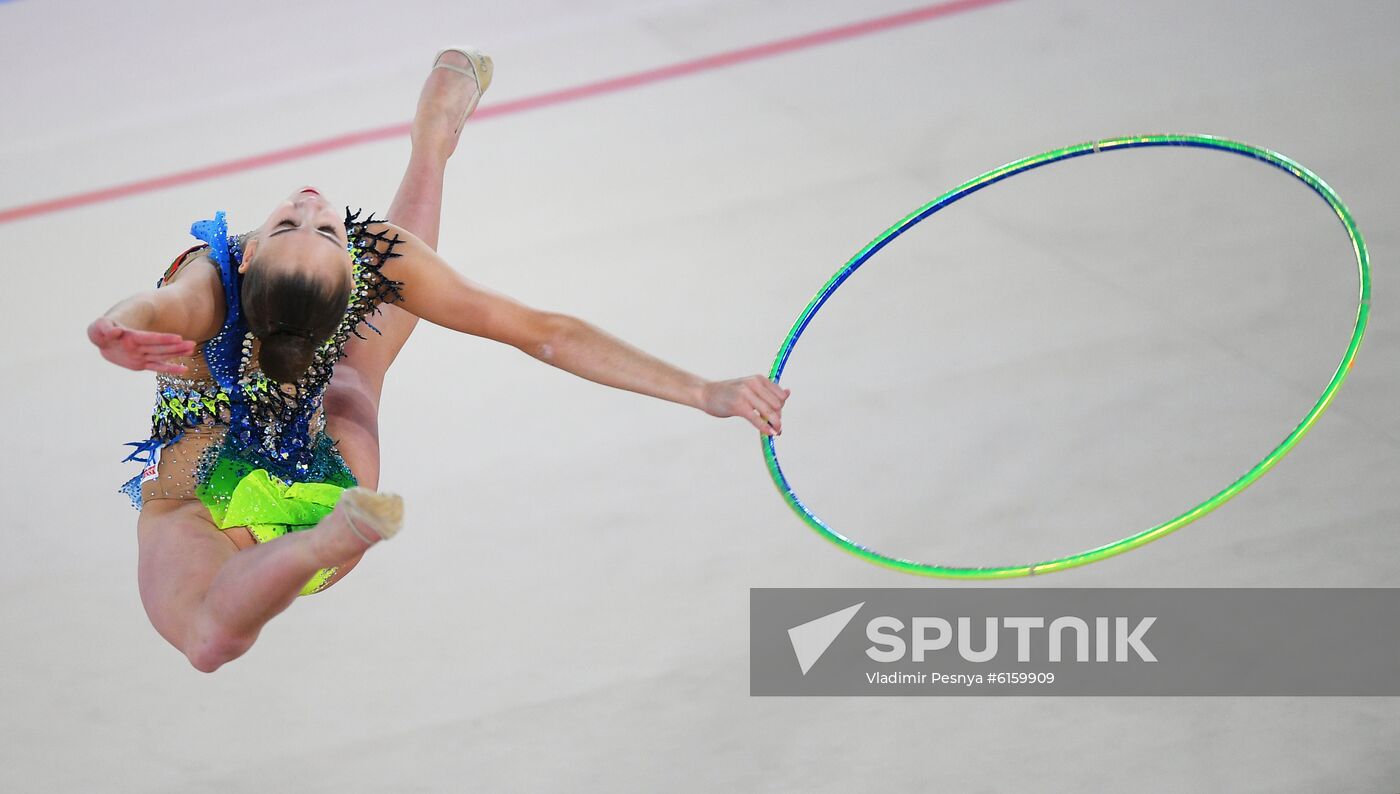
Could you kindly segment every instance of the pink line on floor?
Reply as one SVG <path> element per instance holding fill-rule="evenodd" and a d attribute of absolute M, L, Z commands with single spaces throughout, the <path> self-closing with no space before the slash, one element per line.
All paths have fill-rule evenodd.
<path fill-rule="evenodd" d="M 482 107 L 473 117 L 474 121 L 529 111 L 673 79 L 880 32 L 1001 3 L 1009 0 L 953 0 L 883 17 L 879 17 L 630 74 Z M 355 132 L 287 148 L 147 179 L 0 210 L 0 224 L 219 177 L 408 134 L 409 123 L 396 124 Z"/>

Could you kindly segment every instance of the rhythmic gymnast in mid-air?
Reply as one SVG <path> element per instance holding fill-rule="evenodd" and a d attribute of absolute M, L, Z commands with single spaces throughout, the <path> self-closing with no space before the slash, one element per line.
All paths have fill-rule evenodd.
<path fill-rule="evenodd" d="M 89 325 L 88 336 L 107 360 L 124 368 L 156 371 L 158 391 L 150 438 L 130 445 L 143 470 L 123 488 L 141 510 L 138 522 L 140 596 L 154 628 L 200 671 L 211 672 L 249 650 L 265 624 L 302 594 L 320 591 L 342 578 L 371 546 L 397 532 L 403 519 L 400 497 L 377 493 L 380 471 L 377 415 L 385 375 L 420 318 L 460 332 L 507 343 L 538 359 L 592 381 L 695 407 L 717 417 L 742 416 L 765 434 L 778 433 L 788 392 L 761 375 L 711 382 L 665 363 L 572 316 L 536 310 L 467 280 L 436 254 L 444 173 L 464 125 L 491 79 L 491 59 L 467 47 L 440 52 L 421 92 L 412 128 L 410 163 L 384 221 L 347 210 L 343 217 L 312 187 L 299 190 L 280 203 L 259 227 L 243 235 L 228 234 L 222 212 L 191 230 L 204 243 L 179 256 L 152 290 L 128 298 Z"/>

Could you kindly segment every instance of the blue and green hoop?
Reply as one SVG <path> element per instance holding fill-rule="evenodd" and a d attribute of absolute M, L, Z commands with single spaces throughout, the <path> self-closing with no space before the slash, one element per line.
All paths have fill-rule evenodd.
<path fill-rule="evenodd" d="M 981 175 L 928 202 L 875 238 L 834 274 L 800 314 L 778 351 L 768 377 L 778 383 L 793 349 L 808 325 L 837 288 L 876 253 L 911 227 L 954 202 L 1008 177 L 1059 161 L 1121 149 L 1174 146 L 1203 148 L 1247 156 L 1284 170 L 1315 191 L 1337 215 L 1350 238 L 1355 254 L 1359 280 L 1359 297 L 1354 328 L 1346 351 L 1322 394 L 1296 427 L 1265 457 L 1227 487 L 1174 518 L 1109 544 L 1071 555 L 1034 563 L 994 567 L 960 567 L 919 562 L 890 556 L 863 545 L 833 529 L 811 511 L 796 494 L 779 465 L 773 436 L 763 436 L 762 447 L 768 470 L 782 497 L 804 523 L 838 547 L 867 561 L 910 574 L 959 579 L 994 579 L 1027 576 L 1064 570 L 1103 560 L 1139 547 L 1175 531 L 1212 512 L 1259 479 L 1296 446 L 1330 404 L 1349 373 L 1361 343 L 1369 314 L 1370 274 L 1366 245 L 1349 210 L 1327 184 L 1302 165 L 1276 152 L 1215 136 L 1163 134 L 1112 138 L 1074 145 L 1018 160 Z"/>

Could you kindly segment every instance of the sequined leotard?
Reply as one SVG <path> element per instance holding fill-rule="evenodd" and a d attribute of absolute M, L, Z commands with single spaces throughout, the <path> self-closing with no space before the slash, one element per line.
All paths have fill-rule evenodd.
<path fill-rule="evenodd" d="M 241 238 L 228 234 L 224 213 L 194 224 L 190 232 L 205 243 L 179 256 L 156 286 L 171 282 L 185 266 L 206 256 L 217 269 L 224 289 L 226 312 L 221 330 L 187 358 L 176 360 L 189 368 L 184 376 L 157 374 L 157 397 L 149 439 L 127 445 L 136 448 L 125 460 L 143 463 L 143 471 L 121 488 L 138 508 L 151 499 L 199 499 L 208 508 L 215 525 L 226 527 L 232 502 L 235 512 L 247 513 L 248 495 L 256 487 L 312 491 L 307 496 L 333 505 L 335 493 L 357 482 L 326 431 L 322 397 L 351 334 L 360 336 L 360 324 L 376 331 L 367 319 L 382 303 L 399 301 L 401 284 L 382 276 L 381 265 L 393 256 L 398 236 L 389 237 L 390 226 L 347 210 L 345 224 L 353 270 L 352 293 L 344 318 L 331 338 L 316 352 L 312 366 L 295 387 L 279 387 L 260 371 L 257 355 L 260 346 L 243 319 L 240 298 Z M 303 527 L 283 517 L 260 524 L 249 518 L 250 529 L 260 542 Z M 304 505 L 292 504 L 291 515 L 307 515 Z M 276 506 L 251 513 L 265 516 L 282 508 Z M 318 492 L 309 483 L 336 487 Z"/>

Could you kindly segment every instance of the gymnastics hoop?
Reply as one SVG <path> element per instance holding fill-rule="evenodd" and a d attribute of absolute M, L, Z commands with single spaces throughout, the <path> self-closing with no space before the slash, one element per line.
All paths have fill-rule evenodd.
<path fill-rule="evenodd" d="M 1350 212 L 1330 186 L 1304 166 L 1276 152 L 1232 140 L 1206 135 L 1158 134 L 1112 138 L 1073 145 L 1018 160 L 981 175 L 928 202 L 875 238 L 833 275 L 799 315 L 779 350 L 768 377 L 777 383 L 798 339 L 834 291 L 872 256 L 909 228 L 957 200 L 1013 175 L 1056 162 L 1090 154 L 1141 147 L 1184 146 L 1224 151 L 1256 159 L 1282 169 L 1307 185 L 1331 206 L 1349 235 L 1355 252 L 1359 278 L 1359 299 L 1354 329 L 1344 356 L 1317 402 L 1287 437 L 1264 458 L 1226 488 L 1174 518 L 1121 540 L 1068 556 L 1035 563 L 997 567 L 956 567 L 925 563 L 890 556 L 858 543 L 833 529 L 813 513 L 794 492 L 778 462 L 773 436 L 763 436 L 762 447 L 768 470 L 783 499 L 805 523 L 823 537 L 857 557 L 899 571 L 918 575 L 962 579 L 1000 579 L 1051 573 L 1100 561 L 1139 547 L 1180 529 L 1223 505 L 1266 473 L 1299 442 L 1330 404 L 1349 373 L 1363 337 L 1370 305 L 1370 275 L 1367 248 Z"/>

